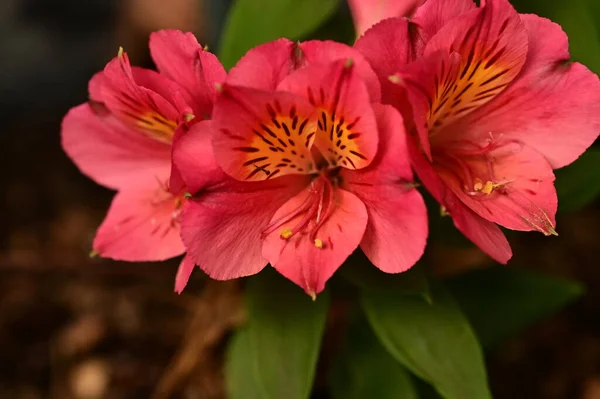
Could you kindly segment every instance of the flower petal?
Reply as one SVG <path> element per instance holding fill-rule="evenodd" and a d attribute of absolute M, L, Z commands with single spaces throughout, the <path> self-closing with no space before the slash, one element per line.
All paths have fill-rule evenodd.
<path fill-rule="evenodd" d="M 358 246 L 363 236 L 367 222 L 367 212 L 363 203 L 352 193 L 339 189 L 335 189 L 334 194 L 335 209 L 318 230 L 315 238 L 306 232 L 295 235 L 288 239 L 283 239 L 279 230 L 273 231 L 265 239 L 262 251 L 264 257 L 283 275 L 304 289 L 306 293 L 313 297 L 324 289 L 326 282 Z M 276 221 L 292 212 L 305 202 L 310 193 L 311 187 L 307 188 L 281 206 L 271 220 Z M 290 227 L 295 225 L 306 215 L 301 214 L 288 222 Z"/>
<path fill-rule="evenodd" d="M 207 51 L 204 51 L 192 33 L 186 33 L 176 30 L 160 30 L 151 34 L 149 45 L 152 57 L 159 71 L 182 86 L 191 95 L 194 113 L 198 118 L 207 119 L 211 114 L 213 105 L 216 95 L 216 83 L 222 83 L 227 75 L 223 67 L 215 55 Z"/>
<path fill-rule="evenodd" d="M 172 155 L 174 168 L 179 172 L 171 175 L 171 186 L 185 186 L 190 193 L 194 194 L 207 187 L 212 186 L 230 178 L 223 171 L 218 164 L 214 156 L 212 145 L 212 137 L 214 133 L 213 122 L 209 120 L 205 120 L 194 124 L 189 130 L 179 129 L 174 138 Z"/>
<path fill-rule="evenodd" d="M 368 214 L 368 222 L 364 237 L 360 246 L 373 264 L 383 271 L 389 273 L 397 273 L 410 269 L 423 254 L 427 236 L 427 212 L 423 199 L 412 183 L 413 179 L 406 141 L 406 134 L 402 117 L 393 107 L 380 105 L 375 108 L 379 132 L 379 148 L 377 156 L 369 167 L 358 171 L 343 171 L 341 176 L 344 188 L 352 192 L 365 204 Z"/>
<path fill-rule="evenodd" d="M 257 46 L 248 51 L 229 72 L 227 79 L 227 84 L 266 90 L 274 90 L 281 81 L 291 72 L 300 67 L 300 54 L 296 43 L 284 38 L 282 38 L 271 42 Z"/>
<path fill-rule="evenodd" d="M 424 46 L 419 36 L 414 34 L 417 27 L 405 18 L 389 18 L 375 25 L 356 41 L 354 47 L 370 64 L 378 77 L 381 88 L 383 103 L 392 103 L 390 91 L 393 91 L 393 86 L 388 77 L 396 74 L 421 53 Z"/>
<path fill-rule="evenodd" d="M 471 0 L 427 0 L 424 4 L 417 9 L 411 19 L 412 22 L 419 27 L 419 35 L 421 40 L 426 43 L 445 25 L 458 16 L 476 8 L 476 4 Z"/>
<path fill-rule="evenodd" d="M 546 157 L 553 168 L 559 168 L 573 162 L 596 140 L 600 131 L 600 81 L 597 75 L 578 63 L 568 63 L 568 40 L 560 26 L 548 20 L 532 15 L 522 15 L 522 19 L 529 35 L 529 49 L 527 61 L 520 75 L 497 100 L 489 103 L 457 124 L 453 129 L 463 131 L 466 136 L 473 139 L 493 133 L 504 137 L 517 139 L 534 148 Z"/>
<path fill-rule="evenodd" d="M 429 120 L 430 135 L 444 135 L 443 127 L 464 116 L 493 99 L 507 87 L 519 73 L 526 59 L 527 49 L 527 34 L 518 14 L 506 0 L 491 0 L 484 6 L 461 15 L 440 29 L 427 45 L 425 54 L 433 54 L 440 51 L 455 52 L 462 58 L 456 73 L 448 74 L 443 70 L 439 70 L 434 85 L 435 94 L 431 101 Z"/>
<path fill-rule="evenodd" d="M 260 254 L 263 240 L 262 233 L 278 208 L 302 189 L 308 183 L 305 176 L 287 176 L 276 180 L 261 182 L 239 182 L 231 179 L 219 186 L 204 191 L 184 206 L 181 235 L 191 257 L 210 277 L 219 280 L 226 280 L 254 274 L 263 269 L 268 261 Z"/>
<path fill-rule="evenodd" d="M 170 146 L 140 134 L 136 131 L 126 126 L 111 116 L 98 117 L 88 104 L 82 104 L 71 109 L 62 121 L 61 134 L 62 146 L 65 151 L 82 172 L 100 184 L 115 189 L 126 188 L 140 184 L 161 182 L 166 182 L 170 172 Z"/>
<path fill-rule="evenodd" d="M 179 233 L 179 220 L 181 199 L 173 196 L 157 184 L 156 185 L 123 190 L 116 194 L 105 219 L 99 228 L 93 243 L 94 251 L 101 256 L 118 260 L 133 261 L 161 261 L 181 254 L 185 251 Z"/>
<path fill-rule="evenodd" d="M 153 139 L 166 143 L 170 143 L 181 114 L 186 110 L 179 110 L 169 101 L 173 93 L 179 90 L 178 86 L 165 77 L 155 72 L 138 68 L 131 69 L 127 54 L 123 53 L 108 63 L 105 69 L 101 89 L 101 97 L 104 105 L 124 123 Z"/>
<path fill-rule="evenodd" d="M 360 36 L 372 26 L 382 20 L 391 17 L 399 17 L 410 16 L 415 10 L 419 6 L 425 1 L 423 0 L 381 0 L 377 1 L 369 0 L 348 0 L 357 33 Z"/>
<path fill-rule="evenodd" d="M 214 126 L 219 126 L 213 135 L 213 145 L 216 159 L 227 174 L 240 181 L 258 181 L 291 174 L 305 174 L 314 171 L 315 167 L 310 150 L 315 137 L 316 119 L 313 107 L 300 96 L 281 92 L 270 92 L 249 88 L 224 85 L 215 107 L 213 116 Z"/>
<path fill-rule="evenodd" d="M 350 169 L 360 169 L 368 166 L 375 156 L 377 149 L 377 126 L 365 85 L 359 76 L 351 60 L 341 60 L 325 65 L 312 65 L 295 72 L 280 84 L 279 89 L 295 93 L 308 99 L 309 103 L 318 110 L 318 129 L 315 140 L 315 145 L 331 167 L 340 166 Z"/>
<path fill-rule="evenodd" d="M 190 256 L 186 254 L 183 258 L 179 266 L 176 274 L 175 283 L 175 293 L 181 294 L 186 286 L 188 282 L 192 272 L 195 267 L 195 262 Z"/>
<path fill-rule="evenodd" d="M 544 157 L 533 149 L 518 142 L 510 142 L 505 145 L 500 145 L 484 157 L 466 156 L 462 159 L 463 164 L 470 170 L 473 187 L 468 187 L 469 183 L 457 177 L 457 172 L 440 167 L 435 167 L 441 177 L 460 199 L 475 212 L 485 219 L 499 224 L 509 229 L 526 231 L 537 230 L 547 235 L 555 234 L 555 216 L 557 208 L 557 196 L 553 183 L 555 178 L 550 166 Z"/>
<path fill-rule="evenodd" d="M 499 227 L 493 223 L 486 220 L 474 212 L 458 198 L 446 184 L 441 179 L 434 168 L 418 150 L 414 141 L 409 138 L 409 150 L 414 168 L 423 184 L 435 199 L 445 208 L 447 213 L 452 217 L 455 227 L 487 254 L 498 262 L 505 264 L 512 257 L 512 253 L 509 243 Z"/>

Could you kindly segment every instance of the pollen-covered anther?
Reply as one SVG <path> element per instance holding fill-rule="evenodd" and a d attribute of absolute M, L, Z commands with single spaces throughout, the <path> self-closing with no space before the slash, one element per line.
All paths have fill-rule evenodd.
<path fill-rule="evenodd" d="M 317 248 L 322 249 L 324 246 L 324 244 L 322 240 L 318 238 L 315 238 L 314 240 L 314 244 Z"/>
<path fill-rule="evenodd" d="M 293 233 L 291 229 L 283 229 L 280 234 L 281 238 L 286 239 L 288 239 L 292 237 Z"/>
<path fill-rule="evenodd" d="M 474 192 L 479 192 L 484 194 L 489 195 L 496 189 L 501 188 L 506 184 L 502 183 L 495 183 L 489 180 L 484 183 L 480 180 L 476 179 L 474 183 L 473 188 Z"/>

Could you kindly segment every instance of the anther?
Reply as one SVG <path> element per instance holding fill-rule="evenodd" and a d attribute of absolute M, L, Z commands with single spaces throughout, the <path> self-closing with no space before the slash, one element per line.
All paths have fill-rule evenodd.
<path fill-rule="evenodd" d="M 285 239 L 289 239 L 293 234 L 292 230 L 290 229 L 283 229 L 280 234 L 281 238 Z"/>
<path fill-rule="evenodd" d="M 324 244 L 322 240 L 318 238 L 315 238 L 314 241 L 314 245 L 318 248 L 320 249 L 323 248 Z"/>

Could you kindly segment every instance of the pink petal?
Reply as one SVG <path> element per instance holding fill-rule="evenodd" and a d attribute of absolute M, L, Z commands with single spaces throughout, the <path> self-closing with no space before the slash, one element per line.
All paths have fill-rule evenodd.
<path fill-rule="evenodd" d="M 208 118 L 212 112 L 212 108 L 216 95 L 216 83 L 222 83 L 227 75 L 224 69 L 216 56 L 208 51 L 204 51 L 192 33 L 186 33 L 176 30 L 161 30 L 150 34 L 150 51 L 159 71 L 185 88 L 192 97 L 194 113 L 198 118 Z"/>
<path fill-rule="evenodd" d="M 443 26 L 447 24 L 455 18 L 467 12 L 476 8 L 476 6 L 473 0 L 426 0 L 423 5 L 416 10 L 411 20 L 415 25 L 419 27 L 419 36 L 426 44 Z"/>
<path fill-rule="evenodd" d="M 170 146 L 154 140 L 127 127 L 111 116 L 103 117 L 96 116 L 88 104 L 83 104 L 71 109 L 63 120 L 61 131 L 62 146 L 65 151 L 83 173 L 100 184 L 115 189 L 126 188 L 140 184 L 153 183 L 158 181 L 165 182 L 170 172 Z"/>
<path fill-rule="evenodd" d="M 390 106 L 375 106 L 379 133 L 379 150 L 375 159 L 370 166 L 359 171 L 345 171 L 342 175 L 343 187 L 352 192 L 365 204 L 368 214 L 368 222 L 364 237 L 360 246 L 372 263 L 383 271 L 389 273 L 397 273 L 410 269 L 423 254 L 427 236 L 427 212 L 423 199 L 411 183 L 413 179 L 406 141 L 406 134 L 402 118 L 398 112 Z"/>
<path fill-rule="evenodd" d="M 300 62 L 297 45 L 288 39 L 283 38 L 275 41 L 260 45 L 248 51 L 229 72 L 227 79 L 228 84 L 267 90 L 274 90 L 281 81 L 292 71 L 298 68 Z"/>
<path fill-rule="evenodd" d="M 265 240 L 262 252 L 264 257 L 283 275 L 304 289 L 306 293 L 314 297 L 324 289 L 326 282 L 348 257 L 358 246 L 363 236 L 367 221 L 367 214 L 364 204 L 353 194 L 340 189 L 335 189 L 334 194 L 335 209 L 316 233 L 316 239 L 307 233 L 300 233 L 288 239 L 282 238 L 280 229 L 276 230 L 269 234 Z M 275 221 L 292 212 L 300 206 L 310 194 L 311 187 L 306 189 L 282 205 L 271 220 Z M 281 227 L 291 229 L 303 218 L 305 214 L 301 214 Z"/>
<path fill-rule="evenodd" d="M 181 294 L 186 286 L 193 271 L 195 264 L 193 260 L 190 256 L 186 254 L 183 258 L 178 268 L 175 280 L 175 293 Z"/>
<path fill-rule="evenodd" d="M 417 57 L 422 51 L 423 45 L 418 36 L 412 34 L 411 29 L 414 28 L 406 18 L 390 18 L 376 24 L 357 40 L 354 47 L 370 64 L 377 75 L 381 86 L 382 96 L 385 102 L 388 102 L 390 87 L 391 83 L 389 77 L 396 74 Z"/>
<path fill-rule="evenodd" d="M 179 219 L 181 199 L 175 198 L 158 184 L 150 186 L 128 189 L 119 192 L 115 197 L 105 219 L 99 228 L 93 243 L 94 251 L 101 256 L 118 260 L 133 261 L 161 261 L 181 254 L 185 251 L 179 233 Z"/>
<path fill-rule="evenodd" d="M 351 60 L 342 60 L 327 64 L 312 65 L 295 72 L 280 84 L 279 89 L 295 93 L 305 97 L 311 105 L 318 110 L 318 129 L 315 140 L 315 146 L 320 152 L 325 160 L 331 167 L 340 166 L 349 169 L 360 169 L 368 166 L 375 156 L 377 149 L 377 127 L 369 96 L 364 83 L 359 76 Z"/>
<path fill-rule="evenodd" d="M 213 121 L 206 120 L 195 124 L 188 130 L 181 129 L 176 132 L 173 144 L 173 163 L 178 173 L 171 175 L 171 186 L 175 185 L 180 187 L 185 186 L 189 192 L 193 194 L 205 188 L 219 183 L 228 178 L 218 165 L 215 159 L 212 146 L 213 126 Z"/>
<path fill-rule="evenodd" d="M 372 26 L 381 20 L 392 17 L 410 16 L 415 10 L 419 6 L 425 1 L 423 0 L 348 0 L 357 33 L 360 36 Z"/>
<path fill-rule="evenodd" d="M 463 131 L 465 135 L 474 138 L 486 135 L 490 132 L 509 138 L 515 138 L 534 148 L 546 157 L 553 168 L 559 168 L 573 162 L 595 141 L 600 131 L 600 81 L 597 75 L 578 63 L 568 63 L 567 37 L 558 25 L 539 17 L 531 15 L 522 15 L 522 19 L 529 35 L 529 49 L 527 61 L 522 72 L 511 86 L 495 101 L 491 102 L 459 123 L 454 129 Z"/>
<path fill-rule="evenodd" d="M 220 165 L 226 173 L 237 180 L 246 181 L 258 181 L 291 174 L 304 174 L 312 172 L 315 168 L 310 149 L 314 139 L 316 127 L 314 109 L 303 97 L 283 92 L 271 92 L 249 88 L 225 85 L 215 106 L 213 120 L 218 129 L 212 137 L 215 156 Z"/>
<path fill-rule="evenodd" d="M 461 15 L 440 29 L 427 45 L 425 54 L 434 54 L 440 51 L 448 53 L 454 51 L 462 57 L 457 71 L 450 74 L 442 70 L 437 72 L 438 78 L 434 87 L 435 94 L 431 101 L 431 114 L 429 118 L 430 136 L 444 136 L 444 127 L 472 112 L 486 103 L 491 101 L 503 91 L 519 73 L 526 59 L 527 49 L 527 34 L 518 14 L 506 0 L 491 0 L 482 8 L 473 10 Z"/>
<path fill-rule="evenodd" d="M 555 178 L 550 166 L 544 157 L 531 148 L 518 143 L 510 143 L 495 150 L 486 155 L 491 161 L 491 166 L 484 158 L 466 157 L 462 160 L 471 171 L 474 187 L 466 187 L 467 182 L 457 178 L 457 173 L 440 166 L 436 168 L 445 182 L 464 203 L 483 218 L 501 225 L 509 229 L 526 231 L 537 230 L 547 235 L 555 234 L 555 216 L 557 208 L 556 191 L 553 184 Z M 491 183 L 498 183 L 498 188 L 494 187 Z M 490 181 L 490 166 L 493 172 Z M 490 185 L 487 193 L 485 185 Z"/>
<path fill-rule="evenodd" d="M 268 90 L 273 90 L 291 73 L 308 65 L 327 63 L 338 60 L 351 58 L 355 61 L 358 72 L 365 81 L 373 101 L 378 101 L 380 94 L 380 88 L 375 75 L 368 62 L 357 52 L 353 48 L 341 43 L 315 40 L 301 43 L 295 43 L 285 39 L 278 40 L 258 46 L 250 50 L 231 70 L 227 79 L 228 84 Z"/>
<path fill-rule="evenodd" d="M 486 220 L 474 212 L 459 199 L 446 185 L 440 178 L 436 171 L 428 161 L 418 151 L 413 141 L 409 139 L 409 150 L 414 168 L 423 184 L 432 195 L 446 210 L 452 218 L 455 227 L 487 254 L 498 262 L 505 264 L 512 257 L 512 253 L 509 243 L 499 227 L 493 223 Z"/>
<path fill-rule="evenodd" d="M 483 251 L 493 259 L 502 264 L 506 264 L 512 256 L 512 252 L 510 245 L 501 229 L 495 224 L 482 218 L 465 205 L 459 200 L 451 201 L 447 198 L 446 204 L 456 228 Z"/>
<path fill-rule="evenodd" d="M 299 44 L 299 48 L 302 52 L 305 66 L 315 64 L 327 64 L 335 61 L 352 59 L 353 64 L 355 65 L 356 73 L 360 76 L 367 86 L 371 102 L 379 102 L 381 97 L 381 88 L 376 75 L 371 65 L 363 56 L 360 52 L 353 48 L 344 44 L 332 41 L 311 40 Z"/>
<path fill-rule="evenodd" d="M 184 207 L 181 236 L 193 261 L 197 264 L 211 277 L 218 280 L 226 280 L 255 274 L 264 268 L 268 261 L 261 255 L 263 238 L 262 233 L 279 207 L 296 194 L 308 183 L 304 176 L 290 176 L 270 181 L 245 183 L 230 180 L 215 188 L 202 192 L 196 199 L 188 201 Z"/>

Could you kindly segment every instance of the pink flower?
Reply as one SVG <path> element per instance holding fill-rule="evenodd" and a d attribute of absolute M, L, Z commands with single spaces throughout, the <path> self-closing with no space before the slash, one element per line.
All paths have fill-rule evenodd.
<path fill-rule="evenodd" d="M 201 190 L 183 207 L 182 236 L 190 257 L 208 274 L 215 279 L 229 279 L 255 274 L 271 263 L 280 273 L 300 286 L 313 297 L 322 290 L 335 271 L 359 245 L 374 264 L 385 272 L 394 273 L 405 271 L 415 263 L 423 253 L 427 231 L 426 212 L 421 196 L 413 187 L 402 118 L 392 107 L 378 104 L 372 99 L 380 96 L 377 79 L 361 56 L 348 47 L 330 42 L 310 42 L 296 44 L 283 39 L 251 50 L 232 70 L 216 102 L 212 121 L 195 125 L 175 146 L 174 160 L 189 188 Z M 213 158 L 195 156 L 194 148 L 203 148 L 212 144 Z"/>
<path fill-rule="evenodd" d="M 129 261 L 157 261 L 180 255 L 185 251 L 179 232 L 181 209 L 186 200 L 183 196 L 186 189 L 177 171 L 171 168 L 172 143 L 178 127 L 181 133 L 190 125 L 211 115 L 215 94 L 214 84 L 225 79 L 225 72 L 216 57 L 202 49 L 192 34 L 166 30 L 151 34 L 150 49 L 160 73 L 130 66 L 127 55 L 122 52 L 91 80 L 89 85 L 90 101 L 73 108 L 64 118 L 62 126 L 62 146 L 82 172 L 100 184 L 118 191 L 104 221 L 98 230 L 93 243 L 94 252 L 104 257 Z M 194 265 L 186 256 L 177 275 L 176 291 L 181 291 Z"/>
<path fill-rule="evenodd" d="M 365 33 L 368 29 L 381 20 L 391 17 L 411 16 L 415 9 L 422 4 L 425 0 L 347 0 L 350 7 L 356 31 L 359 36 Z"/>
<path fill-rule="evenodd" d="M 382 84 L 384 102 L 392 103 L 406 115 L 412 114 L 410 148 L 414 166 L 424 185 L 452 217 L 457 228 L 497 261 L 505 264 L 512 255 L 509 244 L 498 226 L 521 231 L 537 230 L 547 235 L 555 234 L 555 217 L 557 201 L 552 170 L 570 164 L 593 143 L 600 131 L 600 84 L 597 76 L 582 65 L 569 62 L 567 37 L 558 25 L 534 15 L 519 15 L 506 0 L 487 0 L 478 8 L 469 0 L 430 0 L 417 10 L 411 21 L 397 18 L 384 21 L 368 31 L 355 46 L 374 66 Z"/>

